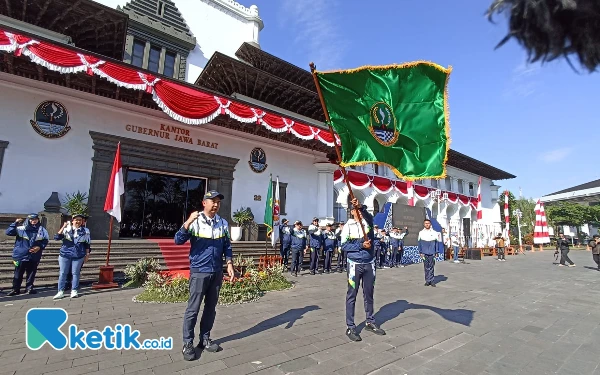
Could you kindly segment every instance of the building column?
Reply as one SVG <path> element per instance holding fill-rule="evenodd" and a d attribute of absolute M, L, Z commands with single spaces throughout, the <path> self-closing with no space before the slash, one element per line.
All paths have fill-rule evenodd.
<path fill-rule="evenodd" d="M 151 47 L 151 46 L 150 42 L 146 41 L 145 45 L 143 62 L 142 67 L 144 69 L 148 69 L 149 59 L 149 55 Z"/>
<path fill-rule="evenodd" d="M 0 140 L 0 173 L 2 169 L 3 160 L 5 152 L 5 150 L 8 146 L 9 142 Z"/>
<path fill-rule="evenodd" d="M 134 36 L 130 34 L 129 33 L 126 37 L 125 51 L 124 55 L 124 59 L 123 61 L 128 64 L 131 64 L 133 48 L 134 38 Z"/>
<path fill-rule="evenodd" d="M 317 210 L 318 208 L 317 216 L 320 220 L 322 224 L 325 221 L 333 223 L 334 219 L 333 211 L 334 203 L 334 172 L 338 169 L 338 165 L 326 162 L 314 164 L 318 171 Z"/>
<path fill-rule="evenodd" d="M 158 72 L 159 74 L 163 74 L 164 72 L 164 65 L 166 53 L 166 48 L 162 46 L 159 61 L 159 65 Z"/>

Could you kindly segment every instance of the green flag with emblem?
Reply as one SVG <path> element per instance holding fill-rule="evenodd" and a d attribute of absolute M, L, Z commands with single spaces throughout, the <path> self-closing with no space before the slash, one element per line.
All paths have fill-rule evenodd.
<path fill-rule="evenodd" d="M 266 205 L 264 217 L 264 223 L 267 228 L 267 237 L 270 236 L 273 228 L 273 205 L 272 176 L 270 176 L 267 196 L 266 201 Z"/>
<path fill-rule="evenodd" d="M 449 145 L 449 118 L 447 98 L 447 86 L 451 69 L 427 62 L 416 62 L 401 65 L 371 66 L 350 70 L 326 72 L 314 72 L 331 125 L 340 138 L 341 144 L 341 156 L 340 165 L 344 167 L 374 163 L 389 166 L 398 177 L 408 180 L 437 177 L 445 177 L 445 167 Z"/>

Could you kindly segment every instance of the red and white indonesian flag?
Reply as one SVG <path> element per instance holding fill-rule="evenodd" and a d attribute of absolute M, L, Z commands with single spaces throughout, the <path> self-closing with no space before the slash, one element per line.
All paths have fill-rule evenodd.
<path fill-rule="evenodd" d="M 536 221 L 534 231 L 534 244 L 541 244 L 550 243 L 549 232 L 547 224 L 545 212 L 544 205 L 539 199 L 535 207 Z"/>
<path fill-rule="evenodd" d="M 414 206 L 415 204 L 414 192 L 413 183 L 412 181 L 407 181 L 407 186 L 408 204 L 410 206 Z"/>
<path fill-rule="evenodd" d="M 481 194 L 481 185 L 482 177 L 480 176 L 479 178 L 477 194 L 477 220 L 482 220 L 482 213 Z"/>
<path fill-rule="evenodd" d="M 120 155 L 120 143 L 119 141 L 112 169 L 111 178 L 109 184 L 104 207 L 104 211 L 111 215 L 119 222 L 121 221 L 121 195 L 125 193 L 123 174 Z"/>
<path fill-rule="evenodd" d="M 504 214 L 505 216 L 505 233 L 506 239 L 508 243 L 510 242 L 509 238 L 509 225 L 510 221 L 509 206 L 509 192 L 505 190 Z"/>
<path fill-rule="evenodd" d="M 280 200 L 279 181 L 277 176 L 275 187 L 275 192 L 273 202 L 273 224 L 271 236 L 271 241 L 273 248 L 277 242 L 279 238 L 280 214 Z"/>

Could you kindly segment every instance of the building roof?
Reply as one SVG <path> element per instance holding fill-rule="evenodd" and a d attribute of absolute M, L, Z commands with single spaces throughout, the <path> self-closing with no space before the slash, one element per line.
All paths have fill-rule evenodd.
<path fill-rule="evenodd" d="M 0 14 L 52 31 L 69 36 L 77 47 L 119 60 L 123 60 L 123 55 L 128 24 L 128 15 L 90 0 L 5 0 L 0 2 Z"/>
<path fill-rule="evenodd" d="M 576 192 L 582 190 L 592 189 L 596 188 L 600 188 L 600 179 L 592 181 L 569 188 L 565 189 L 549 194 L 545 195 L 545 197 L 554 195 L 561 194 Z"/>
<path fill-rule="evenodd" d="M 156 22 L 172 27 L 177 31 L 182 32 L 191 37 L 194 37 L 189 28 L 189 27 L 176 6 L 172 0 L 132 0 L 125 5 L 122 9 L 124 11 L 132 11 L 136 13 L 147 17 Z M 161 5 L 163 9 L 159 9 Z"/>

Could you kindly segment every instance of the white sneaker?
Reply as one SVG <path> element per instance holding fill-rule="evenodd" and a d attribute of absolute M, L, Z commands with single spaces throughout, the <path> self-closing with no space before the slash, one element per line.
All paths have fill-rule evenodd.
<path fill-rule="evenodd" d="M 72 290 L 70 296 L 70 298 L 77 298 L 78 296 L 78 291 L 76 290 Z"/>
<path fill-rule="evenodd" d="M 460 263 L 460 261 L 459 260 L 455 260 L 452 262 L 456 263 Z"/>
<path fill-rule="evenodd" d="M 507 260 L 503 259 L 502 259 L 503 262 Z"/>
<path fill-rule="evenodd" d="M 53 300 L 62 299 L 64 296 L 64 291 L 59 291 L 53 298 Z"/>

